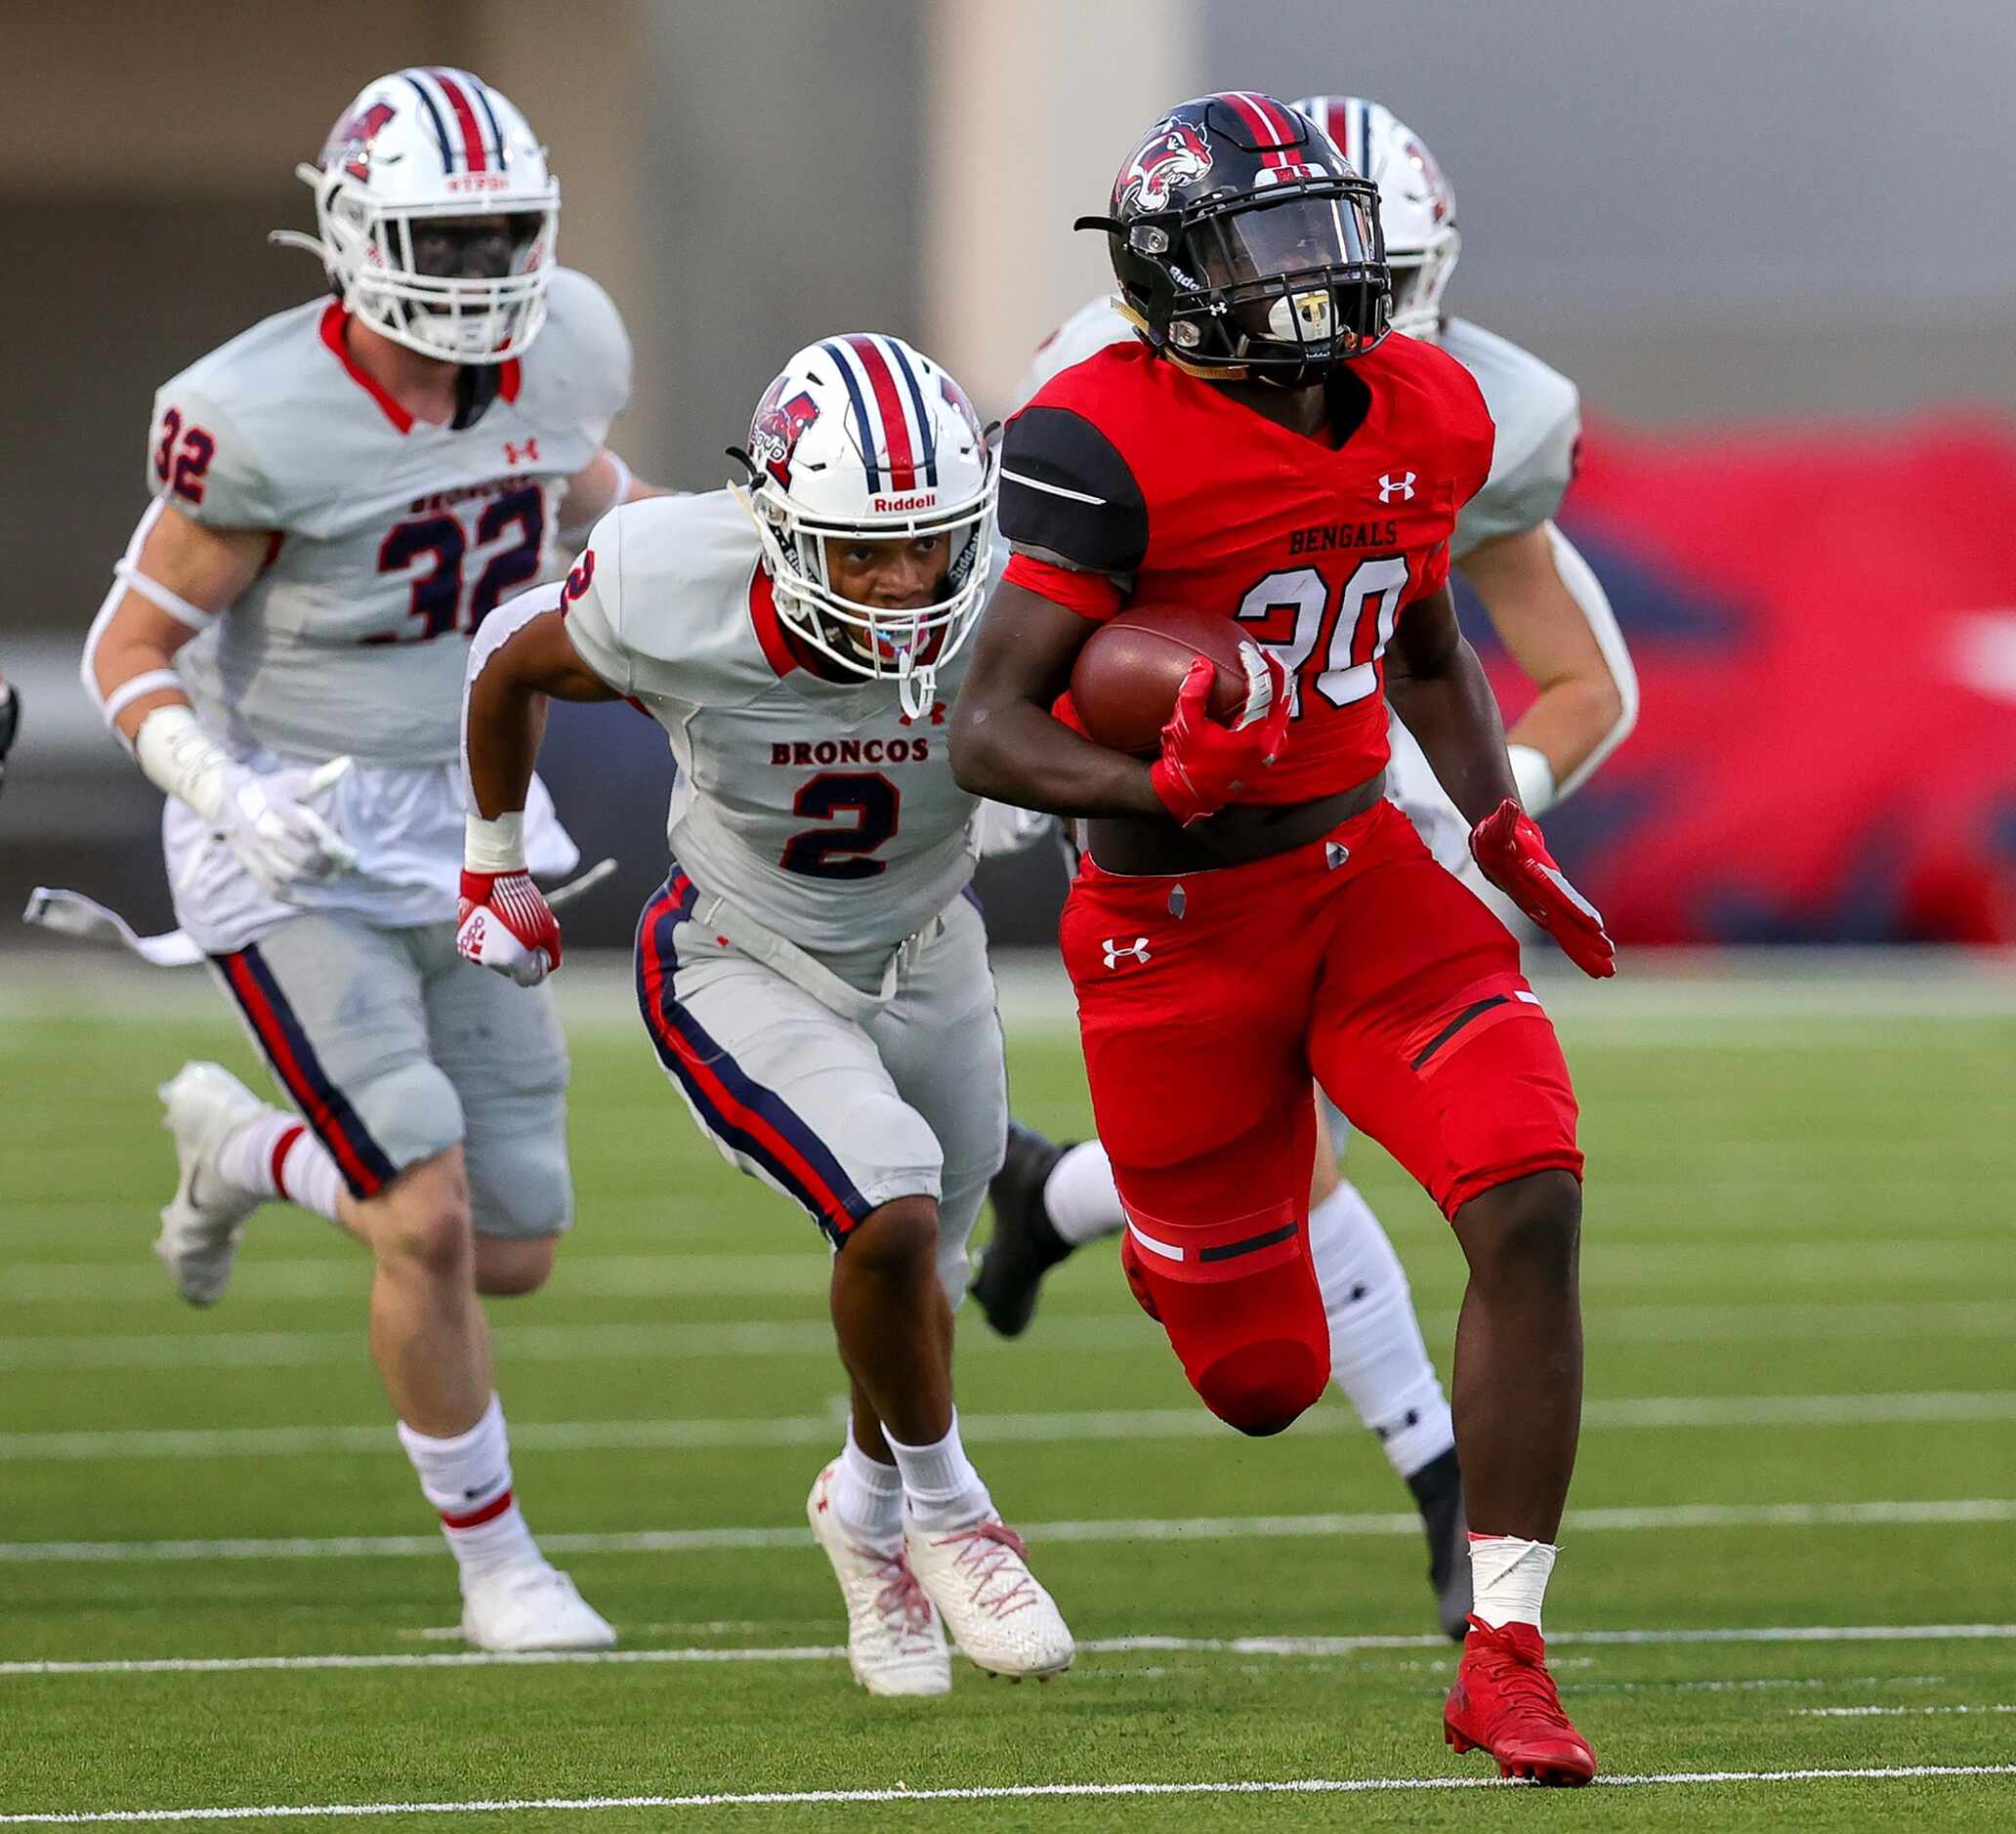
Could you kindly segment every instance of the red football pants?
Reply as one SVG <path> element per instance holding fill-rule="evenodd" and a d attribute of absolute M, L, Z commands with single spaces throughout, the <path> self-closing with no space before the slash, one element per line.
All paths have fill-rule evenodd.
<path fill-rule="evenodd" d="M 1574 1092 L 1553 1029 L 1519 969 L 1517 944 L 1486 905 L 1431 857 L 1404 814 L 1384 800 L 1323 840 L 1249 865 L 1183 875 L 1117 876 L 1085 859 L 1061 920 L 1061 949 L 1075 988 L 1095 1117 L 1129 1219 L 1121 1257 L 1137 1298 L 1164 1326 L 1193 1385 L 1215 1413 L 1249 1433 L 1278 1432 L 1319 1397 L 1329 1374 L 1328 1328 L 1308 1250 L 1306 1220 L 1314 1136 L 1312 1076 L 1355 1126 L 1391 1151 L 1450 1217 L 1483 1190 L 1548 1168 L 1581 1174 Z"/>

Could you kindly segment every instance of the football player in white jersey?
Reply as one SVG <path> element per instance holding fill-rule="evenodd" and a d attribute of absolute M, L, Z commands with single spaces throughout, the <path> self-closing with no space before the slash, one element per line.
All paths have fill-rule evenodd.
<path fill-rule="evenodd" d="M 1424 142 L 1380 104 L 1357 97 L 1315 96 L 1296 103 L 1378 187 L 1396 331 L 1440 343 L 1476 377 L 1497 430 L 1491 473 L 1458 517 L 1450 551 L 1514 660 L 1540 690 L 1507 736 L 1524 807 L 1535 815 L 1575 789 L 1627 734 L 1636 717 L 1637 679 L 1601 583 L 1550 520 L 1571 480 L 1580 423 L 1575 384 L 1521 348 L 1442 309 L 1459 248 L 1452 189 Z M 1472 1597 L 1450 1409 L 1424 1347 L 1404 1272 L 1384 1231 L 1320 1134 L 1310 1218 L 1311 1245 L 1329 1312 L 1334 1377 L 1412 1492 L 1424 1518 L 1440 1619 L 1451 1636 L 1461 1638 Z M 1084 1241 L 1119 1231 L 1124 1220 L 1104 1150 L 1096 1140 L 1061 1148 L 1018 1126 L 994 1192 L 995 1223 L 974 1290 L 990 1322 L 1007 1336 L 1027 1328 L 1044 1272 Z M 1469 829 L 1405 727 L 1391 720 L 1388 790 L 1446 868 L 1484 891 L 1467 847 Z M 1091 300 L 1039 349 L 1017 393 L 1026 401 L 1054 375 L 1136 332 L 1113 298 Z M 1329 1138 L 1340 1147 L 1349 1133 L 1341 1115 L 1324 1100 Z"/>
<path fill-rule="evenodd" d="M 207 957 L 296 1112 L 268 1107 L 218 1064 L 189 1063 L 161 1090 L 181 1170 L 155 1249 L 187 1301 L 208 1306 L 223 1294 L 247 1217 L 282 1197 L 339 1224 L 374 1254 L 369 1341 L 407 1452 L 459 1564 L 465 1637 L 491 1649 L 598 1646 L 615 1634 L 539 1552 L 518 1509 L 480 1294 L 528 1293 L 544 1282 L 572 1211 L 565 1134 L 566 1049 L 551 1007 L 467 971 L 453 945 L 462 822 L 454 760 L 466 643 L 496 604 L 546 571 L 557 538 L 641 489 L 603 442 L 630 389 L 630 347 L 615 308 L 592 279 L 553 265 L 560 193 L 541 146 L 509 100 L 464 70 L 409 67 L 366 85 L 302 176 L 314 192 L 318 234 L 279 236 L 318 255 L 334 295 L 270 317 L 183 371 L 158 392 L 148 442 L 148 506 L 87 640 L 82 679 L 143 770 L 166 794 L 163 840 L 179 924 Z M 563 873 L 577 856 L 541 789 L 529 799 L 527 854 L 536 869 Z"/>
<path fill-rule="evenodd" d="M 639 1006 L 663 1067 L 723 1157 L 799 1203 L 832 1249 L 831 1314 L 854 1397 L 844 1447 L 814 1480 L 807 1514 L 841 1584 L 854 1676 L 874 1694 L 943 1694 L 951 1685 L 946 1632 L 979 1667 L 1017 1678 L 1061 1672 L 1074 1653 L 1069 1630 L 962 1448 L 951 1388 L 952 1311 L 967 1283 L 967 1241 L 1007 1133 L 1005 1071 L 983 924 L 969 894 L 975 802 L 952 781 L 945 723 L 990 577 L 997 463 L 965 395 L 935 363 L 895 337 L 852 333 L 800 350 L 762 396 L 748 438 L 746 485 L 617 510 L 598 523 L 566 584 L 527 593 L 485 625 L 472 651 L 465 731 L 473 802 L 463 873 L 463 953 L 530 983 L 561 964 L 560 932 L 528 875 L 531 775 L 545 697 L 633 700 L 665 727 L 679 769 L 666 830 L 675 865 L 637 932 Z"/>

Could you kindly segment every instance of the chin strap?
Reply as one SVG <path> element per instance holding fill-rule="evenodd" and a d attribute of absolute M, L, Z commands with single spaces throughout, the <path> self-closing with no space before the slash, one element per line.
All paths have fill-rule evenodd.
<path fill-rule="evenodd" d="M 1214 365 L 1198 363 L 1180 354 L 1170 340 L 1156 341 L 1145 317 L 1122 295 L 1113 295 L 1113 309 L 1142 334 L 1158 354 L 1185 374 L 1206 381 L 1239 381 L 1248 379 L 1249 372 L 1244 365 Z"/>
<path fill-rule="evenodd" d="M 898 686 L 900 703 L 906 718 L 913 721 L 925 718 L 936 701 L 936 665 L 917 666 L 909 650 L 904 650 L 899 663 Z"/>

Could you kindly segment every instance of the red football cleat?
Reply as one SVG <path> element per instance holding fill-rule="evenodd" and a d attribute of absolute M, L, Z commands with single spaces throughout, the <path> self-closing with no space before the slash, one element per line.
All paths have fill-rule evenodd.
<path fill-rule="evenodd" d="M 1533 1626 L 1516 1622 L 1493 1631 L 1473 1614 L 1455 1681 L 1445 1707 L 1445 1737 L 1457 1754 L 1483 1748 L 1498 1762 L 1502 1776 L 1552 1785 L 1578 1786 L 1590 1782 L 1597 1769 L 1593 1751 L 1566 1716 L 1544 1659 L 1544 1640 Z"/>

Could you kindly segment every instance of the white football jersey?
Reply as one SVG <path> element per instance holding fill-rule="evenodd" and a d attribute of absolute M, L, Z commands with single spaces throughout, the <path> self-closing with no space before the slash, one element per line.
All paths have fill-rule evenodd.
<path fill-rule="evenodd" d="M 963 646 L 942 670 L 937 704 L 913 721 L 903 716 L 894 681 L 828 682 L 798 663 L 775 607 L 754 522 L 731 492 L 640 501 L 613 511 L 597 525 L 565 592 L 566 626 L 581 658 L 611 687 L 640 704 L 667 730 L 679 772 L 667 818 L 671 854 L 693 882 L 807 950 L 833 958 L 886 950 L 921 929 L 965 888 L 972 874 L 975 799 L 957 787 L 948 765 L 949 710 L 972 649 Z"/>
<path fill-rule="evenodd" d="M 630 388 L 630 352 L 618 313 L 589 277 L 562 269 L 552 278 L 548 323 L 523 361 L 502 365 L 497 397 L 463 431 L 414 421 L 349 359 L 343 342 L 344 312 L 335 302 L 311 303 L 272 316 L 185 369 L 157 393 L 147 459 L 148 488 L 183 515 L 213 527 L 273 531 L 271 563 L 227 614 L 178 652 L 177 661 L 205 729 L 226 740 L 314 761 L 347 753 L 375 764 L 428 764 L 454 760 L 466 640 L 489 610 L 544 574 L 567 480 L 593 461 Z"/>
<path fill-rule="evenodd" d="M 459 710 L 469 636 L 494 605 L 554 569 L 558 512 L 568 479 L 593 461 L 630 390 L 630 346 L 612 302 L 587 275 L 557 270 L 545 328 L 523 359 L 500 366 L 496 397 L 461 431 L 414 421 L 347 356 L 340 305 L 314 302 L 272 316 L 192 364 L 158 391 L 149 437 L 147 482 L 158 498 L 191 520 L 220 528 L 271 531 L 270 561 L 252 587 L 174 658 L 202 726 L 244 763 L 263 771 L 300 771 L 343 754 L 358 761 L 320 809 L 361 854 L 357 869 L 301 893 L 298 907 L 274 903 L 177 799 L 164 806 L 164 843 L 179 923 L 210 953 L 237 948 L 298 908 L 346 910 L 393 926 L 453 917 L 461 850 Z M 538 784 L 527 809 L 527 854 L 535 872 L 566 872 L 578 857 Z"/>
<path fill-rule="evenodd" d="M 1535 527 L 1555 514 L 1573 477 L 1575 449 L 1579 434 L 1578 395 L 1574 383 L 1526 350 L 1467 320 L 1448 316 L 1442 325 L 1441 346 L 1468 368 L 1477 381 L 1496 429 L 1492 465 L 1486 483 L 1460 511 L 1449 546 L 1455 561 L 1488 539 Z M 1040 346 L 1017 388 L 1016 407 L 1025 404 L 1053 377 L 1108 346 L 1138 335 L 1107 295 L 1088 302 Z"/>

